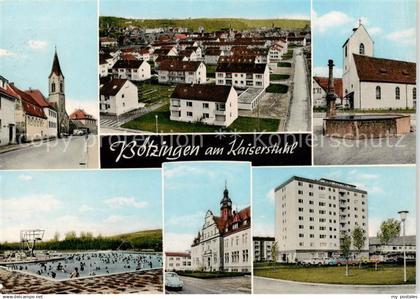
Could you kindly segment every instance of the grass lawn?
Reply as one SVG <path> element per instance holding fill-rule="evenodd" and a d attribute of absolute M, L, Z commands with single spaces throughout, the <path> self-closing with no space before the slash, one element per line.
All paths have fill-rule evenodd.
<path fill-rule="evenodd" d="M 206 67 L 207 73 L 207 77 L 210 78 L 215 78 L 215 73 L 217 66 L 209 65 L 207 66 Z"/>
<path fill-rule="evenodd" d="M 139 100 L 142 102 L 146 103 L 146 105 L 150 105 L 158 102 L 163 100 L 164 101 L 168 100 L 169 101 L 171 95 L 174 88 L 170 86 L 147 83 L 140 83 L 139 85 L 138 83 Z"/>
<path fill-rule="evenodd" d="M 289 87 L 287 85 L 281 84 L 271 84 L 266 88 L 266 92 L 273 93 L 287 93 Z"/>
<path fill-rule="evenodd" d="M 291 67 L 291 63 L 289 62 L 278 62 L 277 65 L 277 67 Z"/>
<path fill-rule="evenodd" d="M 293 50 L 289 49 L 291 50 L 287 50 L 289 51 L 283 55 L 282 58 L 283 60 L 287 60 L 293 58 Z"/>
<path fill-rule="evenodd" d="M 270 80 L 285 80 L 290 78 L 290 75 L 284 74 L 270 74 Z"/>
<path fill-rule="evenodd" d="M 349 276 L 345 277 L 345 266 L 321 267 L 313 267 L 305 268 L 294 266 L 277 266 L 275 270 L 271 267 L 254 268 L 254 275 L 263 277 L 287 280 L 305 282 L 336 284 L 354 284 L 377 285 L 386 285 L 403 284 L 403 266 L 387 266 L 381 265 L 376 271 L 373 266 L 368 267 L 366 266 L 359 269 L 358 266 L 349 267 Z M 407 273 L 408 283 L 413 284 L 415 283 L 415 266 L 407 266 Z"/>
<path fill-rule="evenodd" d="M 243 276 L 245 275 L 244 273 L 236 272 L 202 272 L 196 271 L 198 272 L 179 272 L 177 273 L 181 276 L 184 276 L 198 278 L 204 279 L 213 278 L 233 277 Z"/>
<path fill-rule="evenodd" d="M 220 130 L 228 132 L 249 132 L 260 131 L 273 132 L 277 131 L 279 123 L 279 119 L 260 119 L 260 130 L 258 130 L 258 122 L 257 118 L 247 117 L 238 117 L 234 123 L 228 128 L 222 128 L 218 126 L 212 126 L 199 123 L 190 123 L 170 120 L 170 115 L 168 109 L 168 105 L 166 105 L 157 110 L 144 115 L 123 125 L 122 127 L 137 130 L 152 132 L 156 132 L 155 115 L 158 115 L 158 126 L 159 132 L 164 133 L 178 132 L 181 133 L 206 132 L 220 132 Z"/>

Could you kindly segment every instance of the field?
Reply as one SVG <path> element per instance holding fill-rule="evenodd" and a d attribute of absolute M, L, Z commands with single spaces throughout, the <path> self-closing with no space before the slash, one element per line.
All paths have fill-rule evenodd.
<path fill-rule="evenodd" d="M 117 27 L 125 27 L 129 25 L 137 26 L 143 28 L 170 27 L 186 27 L 192 30 L 197 31 L 200 26 L 204 26 L 206 31 L 214 31 L 232 27 L 236 30 L 243 30 L 264 27 L 271 28 L 273 24 L 276 27 L 280 27 L 284 29 L 302 29 L 310 24 L 310 20 L 275 19 L 255 19 L 233 18 L 206 18 L 184 19 L 129 19 L 107 16 L 102 16 L 100 19 L 100 29 L 108 27 L 106 26 Z"/>
<path fill-rule="evenodd" d="M 159 132 L 168 133 L 174 132 L 181 133 L 204 132 L 220 132 L 220 130 L 228 132 L 252 132 L 257 131 L 274 132 L 278 130 L 279 120 L 277 119 L 260 119 L 260 130 L 258 130 L 258 119 L 250 117 L 238 117 L 234 123 L 228 128 L 223 129 L 218 126 L 212 126 L 199 123 L 189 123 L 177 121 L 172 121 L 169 117 L 168 104 L 158 109 L 142 116 L 123 125 L 122 127 L 137 130 L 152 132 L 156 132 L 156 114 L 158 117 L 158 128 Z"/>
<path fill-rule="evenodd" d="M 293 50 L 289 49 L 291 50 L 287 50 L 289 51 L 283 55 L 282 58 L 284 60 L 288 60 L 292 58 L 293 58 Z"/>
<path fill-rule="evenodd" d="M 127 249 L 131 249 L 153 251 L 162 251 L 162 231 L 160 230 L 149 230 L 111 236 L 99 236 L 95 237 L 88 233 L 78 236 L 73 232 L 69 232 L 64 238 L 63 240 L 52 240 L 40 242 L 37 242 L 37 250 L 116 250 L 119 246 L 122 250 Z M 21 247 L 21 243 L 2 243 L 0 246 L 0 252 L 7 250 L 19 250 Z M 122 244 L 124 240 L 124 246 Z"/>
<path fill-rule="evenodd" d="M 139 100 L 144 103 L 148 106 L 161 102 L 169 101 L 170 95 L 171 95 L 174 88 L 166 85 L 160 85 L 148 83 L 139 83 L 138 86 L 139 96 Z"/>
<path fill-rule="evenodd" d="M 289 62 L 278 62 L 277 65 L 277 67 L 291 67 L 291 63 Z"/>
<path fill-rule="evenodd" d="M 304 268 L 295 266 L 277 265 L 274 270 L 271 266 L 261 267 L 254 267 L 254 275 L 263 277 L 302 282 L 322 283 L 333 284 L 389 285 L 403 284 L 403 266 L 385 265 L 380 265 L 377 271 L 373 266 L 364 266 L 360 269 L 356 266 L 349 267 L 349 276 L 345 277 L 345 266 L 317 267 L 312 267 Z M 415 266 L 409 265 L 407 268 L 408 283 L 413 284 L 415 283 L 415 275 L 416 271 Z"/>
<path fill-rule="evenodd" d="M 207 70 L 207 78 L 215 78 L 215 73 L 217 66 L 209 65 L 206 66 Z"/>

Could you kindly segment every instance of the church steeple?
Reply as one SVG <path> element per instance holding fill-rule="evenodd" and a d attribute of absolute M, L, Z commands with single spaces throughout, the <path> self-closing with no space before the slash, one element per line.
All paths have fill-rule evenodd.
<path fill-rule="evenodd" d="M 57 53 L 57 49 L 55 47 L 55 52 L 52 67 L 49 77 L 49 78 L 54 74 L 56 74 L 58 76 L 62 76 L 64 79 L 64 75 L 62 73 L 60 65 L 59 60 Z"/>
<path fill-rule="evenodd" d="M 227 188 L 227 184 L 225 181 L 225 188 L 223 193 L 223 197 L 220 202 L 221 217 L 225 220 L 227 220 L 232 214 L 232 202 L 230 198 L 229 197 L 229 192 Z"/>

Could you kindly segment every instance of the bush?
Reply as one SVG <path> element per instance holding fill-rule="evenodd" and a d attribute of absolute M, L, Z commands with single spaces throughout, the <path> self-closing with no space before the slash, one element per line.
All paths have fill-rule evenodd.
<path fill-rule="evenodd" d="M 291 67 L 291 63 L 289 62 L 278 62 L 277 65 L 277 67 Z"/>
<path fill-rule="evenodd" d="M 271 93 L 287 93 L 289 87 L 287 85 L 281 84 L 271 84 L 266 88 L 266 92 Z"/>

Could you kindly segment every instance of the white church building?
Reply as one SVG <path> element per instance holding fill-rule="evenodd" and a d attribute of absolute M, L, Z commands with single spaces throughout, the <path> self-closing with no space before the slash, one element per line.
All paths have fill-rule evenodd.
<path fill-rule="evenodd" d="M 352 109 L 403 109 L 415 107 L 416 99 L 416 63 L 374 57 L 374 42 L 364 26 L 359 21 L 359 26 L 353 29 L 353 33 L 342 46 L 343 54 L 343 94 Z"/>

